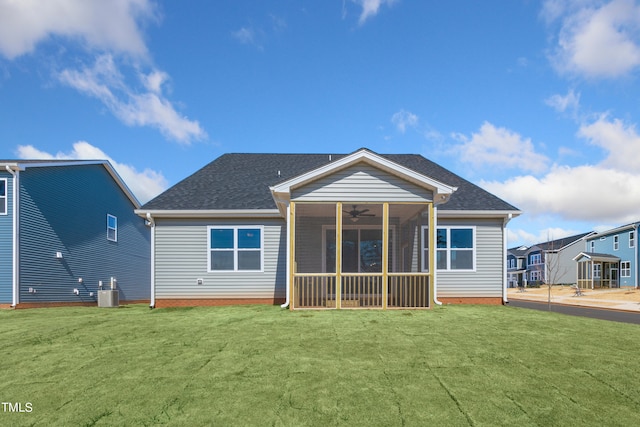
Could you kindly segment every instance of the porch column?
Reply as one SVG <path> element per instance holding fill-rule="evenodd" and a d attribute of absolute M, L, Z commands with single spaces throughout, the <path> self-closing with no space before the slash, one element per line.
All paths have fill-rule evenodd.
<path fill-rule="evenodd" d="M 436 256 L 437 246 L 436 235 L 437 222 L 436 215 L 436 211 L 433 203 L 428 203 L 428 216 L 429 220 L 428 229 L 429 249 L 428 253 L 429 259 L 429 282 L 430 304 L 432 306 L 439 304 L 435 290 L 436 288 L 437 273 Z"/>
<path fill-rule="evenodd" d="M 342 255 L 341 253 L 342 249 L 342 202 L 337 202 L 336 205 L 336 309 L 341 309 L 341 289 Z"/>
<path fill-rule="evenodd" d="M 389 246 L 388 242 L 389 238 L 389 202 L 383 202 L 383 226 L 382 245 L 383 245 L 382 256 L 382 309 L 387 309 L 388 301 L 388 270 L 389 266 L 388 262 L 389 256 Z"/>
<path fill-rule="evenodd" d="M 288 220 L 289 234 L 289 239 L 287 243 L 288 247 L 289 267 L 288 275 L 289 277 L 289 305 L 290 311 L 294 309 L 295 294 L 294 290 L 296 285 L 295 276 L 296 267 L 295 258 L 295 218 L 295 202 L 291 201 L 289 207 L 289 216 Z"/>

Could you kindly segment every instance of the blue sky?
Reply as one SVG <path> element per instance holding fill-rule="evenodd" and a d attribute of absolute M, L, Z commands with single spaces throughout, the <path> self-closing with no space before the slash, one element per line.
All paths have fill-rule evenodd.
<path fill-rule="evenodd" d="M 498 195 L 525 212 L 509 224 L 509 245 L 528 244 L 594 229 L 604 229 L 640 219 L 640 85 L 640 3 L 632 0 L 524 0 L 444 1 L 387 0 L 173 1 L 130 0 L 0 0 L 0 158 L 108 158 L 143 203 L 225 152 L 295 152 L 348 153 L 365 146 L 379 153 L 419 153 Z"/>

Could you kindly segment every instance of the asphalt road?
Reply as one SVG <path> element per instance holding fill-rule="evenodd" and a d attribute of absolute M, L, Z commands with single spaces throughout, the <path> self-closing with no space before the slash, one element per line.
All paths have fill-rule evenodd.
<path fill-rule="evenodd" d="M 601 308 L 583 307 L 577 306 L 562 305 L 551 303 L 551 311 L 564 314 L 598 319 L 629 323 L 640 324 L 640 313 L 627 312 Z M 525 308 L 545 311 L 549 311 L 548 303 L 544 302 L 545 303 L 517 300 L 510 300 L 507 306 Z"/>

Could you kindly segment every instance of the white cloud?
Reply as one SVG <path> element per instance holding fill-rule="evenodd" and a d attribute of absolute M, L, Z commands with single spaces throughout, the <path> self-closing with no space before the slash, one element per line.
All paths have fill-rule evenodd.
<path fill-rule="evenodd" d="M 568 111 L 575 114 L 578 110 L 580 106 L 580 94 L 579 92 L 576 94 L 573 89 L 570 89 L 567 94 L 563 96 L 558 94 L 553 95 L 545 100 L 545 103 L 553 108 L 557 111 L 563 113 Z"/>
<path fill-rule="evenodd" d="M 609 119 L 607 115 L 602 115 L 595 122 L 588 124 L 583 124 L 578 131 L 578 135 L 585 138 L 592 144 L 600 147 L 608 151 L 608 155 L 601 163 L 604 167 L 621 170 L 633 173 L 640 173 L 640 162 L 638 162 L 638 153 L 640 153 L 640 136 L 637 131 L 635 125 L 625 125 L 620 119 Z"/>
<path fill-rule="evenodd" d="M 417 115 L 403 109 L 393 114 L 391 121 L 396 127 L 399 132 L 404 133 L 408 127 L 413 127 L 417 126 L 419 120 Z"/>
<path fill-rule="evenodd" d="M 149 126 L 157 128 L 168 138 L 187 144 L 192 141 L 204 138 L 206 134 L 197 121 L 193 121 L 179 114 L 168 99 L 162 94 L 162 86 L 169 76 L 160 70 L 152 70 L 149 74 L 139 73 L 142 85 L 149 91 L 141 93 L 128 85 L 124 77 L 119 71 L 111 55 L 103 55 L 98 57 L 92 68 L 84 68 L 80 70 L 65 69 L 58 74 L 58 79 L 63 83 L 87 95 L 97 98 L 107 106 L 112 113 L 126 124 L 132 126 Z"/>
<path fill-rule="evenodd" d="M 380 7 L 384 5 L 391 6 L 399 0 L 351 0 L 355 3 L 362 7 L 362 10 L 359 19 L 359 24 L 362 25 L 370 18 L 378 14 Z"/>
<path fill-rule="evenodd" d="M 150 63 L 149 54 L 140 25 L 145 21 L 159 19 L 155 3 L 150 0 L 19 0 L 0 0 L 0 54 L 12 59 L 34 51 L 39 43 L 48 40 L 56 40 L 62 44 L 70 42 L 92 58 L 99 52 L 93 65 L 74 68 L 56 67 L 63 70 L 53 72 L 59 81 L 89 96 L 100 99 L 119 120 L 130 126 L 149 126 L 159 129 L 167 138 L 186 143 L 206 137 L 206 133 L 197 121 L 190 120 L 177 112 L 171 101 L 163 93 L 163 88 L 169 79 L 168 74 L 153 67 L 146 72 L 141 72 L 142 64 Z M 69 61 L 67 49 L 60 49 L 58 54 L 62 55 L 51 63 Z M 128 83 L 125 74 L 138 76 L 135 84 Z M 74 53 L 73 64 L 80 62 L 83 55 Z"/>
<path fill-rule="evenodd" d="M 452 135 L 463 143 L 456 148 L 462 161 L 470 164 L 477 168 L 490 167 L 499 167 L 505 169 L 515 169 L 533 172 L 541 172 L 547 169 L 549 161 L 547 157 L 535 152 L 534 146 L 530 139 L 526 139 L 516 133 L 505 128 L 497 127 L 486 121 L 481 127 L 478 133 L 473 133 L 470 137 L 460 134 Z"/>
<path fill-rule="evenodd" d="M 254 29 L 245 27 L 239 28 L 239 30 L 232 32 L 232 36 L 236 39 L 243 44 L 257 44 L 256 39 L 256 34 Z"/>
<path fill-rule="evenodd" d="M 78 39 L 88 45 L 101 49 L 117 51 L 135 55 L 145 55 L 147 51 L 143 36 L 138 25 L 139 20 L 157 19 L 155 7 L 150 0 L 45 0 L 0 0 L 0 54 L 10 59 L 32 52 L 38 43 L 54 36 L 60 36 L 71 39 Z"/>
<path fill-rule="evenodd" d="M 560 20 L 561 26 L 552 61 L 559 72 L 577 74 L 592 78 L 605 78 L 625 75 L 640 66 L 640 6 L 632 0 L 615 0 L 605 3 L 598 1 L 564 1 L 553 0 L 545 2 L 541 15 L 550 23 Z"/>
<path fill-rule="evenodd" d="M 530 175 L 516 177 L 503 182 L 482 182 L 481 186 L 507 200 L 528 214 L 535 215 L 555 214 L 564 219 L 621 223 L 635 220 L 639 216 L 638 209 L 640 205 L 640 175 L 598 165 L 584 165 L 579 167 L 556 166 L 547 174 L 540 178 Z"/>
<path fill-rule="evenodd" d="M 117 162 L 97 147 L 83 141 L 80 141 L 73 144 L 73 149 L 68 153 L 60 152 L 53 154 L 42 151 L 31 145 L 25 146 L 18 146 L 16 152 L 17 156 L 22 159 L 37 159 L 41 160 L 56 159 L 91 160 L 108 160 L 142 204 L 164 191 L 168 186 L 167 181 L 161 172 L 158 172 L 148 168 L 141 172 L 130 165 Z"/>

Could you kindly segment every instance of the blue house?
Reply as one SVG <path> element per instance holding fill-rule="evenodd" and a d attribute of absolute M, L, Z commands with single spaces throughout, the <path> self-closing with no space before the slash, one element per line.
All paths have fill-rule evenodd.
<path fill-rule="evenodd" d="M 118 289 L 120 302 L 148 301 L 150 292 L 150 232 L 143 219 L 133 213 L 140 204 L 108 161 L 46 161 L 0 160 L 0 307 L 24 308 L 28 307 L 81 304 L 92 305 L 96 304 L 99 287 Z"/>
<path fill-rule="evenodd" d="M 637 239 L 640 222 L 635 222 L 589 236 L 586 240 L 585 251 L 577 255 L 574 259 L 577 263 L 578 285 L 582 288 L 599 288 L 638 287 L 638 266 L 639 260 Z"/>

